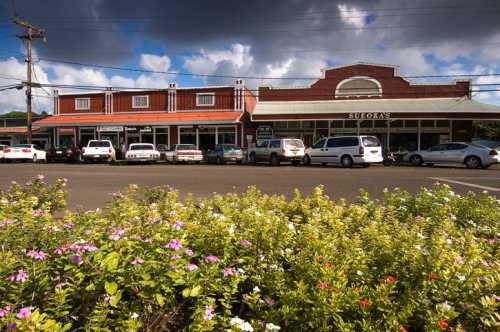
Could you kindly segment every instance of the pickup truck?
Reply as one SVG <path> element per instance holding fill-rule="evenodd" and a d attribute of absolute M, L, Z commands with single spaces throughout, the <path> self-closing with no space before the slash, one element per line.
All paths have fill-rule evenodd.
<path fill-rule="evenodd" d="M 111 141 L 107 140 L 90 140 L 87 146 L 82 149 L 82 157 L 83 161 L 106 161 L 110 162 L 112 161 L 116 161 L 116 154 L 115 150 L 112 145 Z"/>
<path fill-rule="evenodd" d="M 298 166 L 305 155 L 305 148 L 302 140 L 290 138 L 281 139 L 281 138 L 272 139 L 259 140 L 254 148 L 248 148 L 248 154 L 249 162 L 253 164 L 263 161 L 264 162 L 268 162 L 273 166 L 279 166 L 281 162 L 291 162 L 293 165 Z"/>
<path fill-rule="evenodd" d="M 203 155 L 201 150 L 196 149 L 196 146 L 192 144 L 178 144 L 173 146 L 173 148 L 169 151 L 165 152 L 165 157 L 167 162 L 175 163 L 180 162 L 191 162 L 200 163 L 203 159 Z"/>

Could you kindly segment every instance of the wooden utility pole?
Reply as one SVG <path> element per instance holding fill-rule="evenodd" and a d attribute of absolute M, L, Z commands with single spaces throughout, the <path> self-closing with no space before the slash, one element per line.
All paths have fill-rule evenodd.
<path fill-rule="evenodd" d="M 28 144 L 32 144 L 32 77 L 32 40 L 35 38 L 45 38 L 45 32 L 44 30 L 34 26 L 27 22 L 16 17 L 14 20 L 15 24 L 27 30 L 25 31 L 27 32 L 17 35 L 20 39 L 26 42 L 27 54 L 26 58 L 27 68 L 26 97 L 27 107 L 27 138 Z"/>

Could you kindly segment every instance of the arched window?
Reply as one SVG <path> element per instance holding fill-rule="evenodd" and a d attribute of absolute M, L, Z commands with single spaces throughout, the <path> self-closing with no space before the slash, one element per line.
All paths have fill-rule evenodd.
<path fill-rule="evenodd" d="M 351 77 L 353 78 L 346 79 L 340 82 L 337 86 L 335 93 L 335 97 L 346 97 L 377 96 L 382 96 L 382 87 L 380 83 L 376 80 L 372 78 L 368 77 Z"/>

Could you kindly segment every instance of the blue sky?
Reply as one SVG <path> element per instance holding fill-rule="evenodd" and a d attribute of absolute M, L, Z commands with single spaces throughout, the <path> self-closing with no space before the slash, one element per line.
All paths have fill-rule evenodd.
<path fill-rule="evenodd" d="M 464 0 L 370 0 L 342 1 L 326 0 L 308 1 L 304 0 L 272 1 L 256 0 L 241 7 L 241 2 L 220 0 L 162 1 L 149 0 L 133 1 L 86 0 L 78 1 L 49 0 L 45 1 L 17 0 L 14 8 L 9 0 L 0 4 L 0 86 L 16 83 L 8 77 L 24 78 L 26 70 L 22 57 L 24 48 L 14 34 L 20 31 L 10 21 L 14 12 L 47 30 L 47 43 L 37 39 L 34 44 L 35 57 L 82 63 L 208 75 L 274 77 L 282 79 L 272 80 L 246 80 L 246 84 L 252 88 L 262 85 L 307 85 L 311 80 L 287 79 L 301 77 L 320 77 L 322 68 L 361 61 L 365 62 L 399 65 L 402 75 L 454 75 L 464 73 L 478 75 L 500 73 L 500 5 L 496 1 L 486 0 L 472 2 Z M 72 65 L 54 62 L 37 61 L 34 68 L 38 80 L 43 83 L 146 88 L 166 87 L 173 80 L 181 87 L 225 84 L 233 84 L 234 78 L 201 77 L 141 73 Z M 0 112 L 24 109 L 24 91 L 10 90 L 0 92 Z M 51 110 L 50 89 L 35 91 L 35 110 Z M 500 104 L 500 92 L 476 93 L 473 97 L 484 102 Z M 470 77 L 476 85 L 500 83 L 500 76 Z M 473 89 L 500 89 L 499 86 L 474 86 Z M 453 77 L 426 81 L 452 81 Z"/>

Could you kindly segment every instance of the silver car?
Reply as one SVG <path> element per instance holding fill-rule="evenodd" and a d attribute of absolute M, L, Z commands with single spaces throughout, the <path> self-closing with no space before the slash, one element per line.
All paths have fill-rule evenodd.
<path fill-rule="evenodd" d="M 425 164 L 429 165 L 436 164 L 463 164 L 468 168 L 474 169 L 477 168 L 487 168 L 494 164 L 500 163 L 500 156 L 497 150 L 488 148 L 480 145 L 460 142 L 450 142 L 436 145 L 427 150 L 409 152 L 404 158 L 405 161 L 409 162 L 413 165 L 418 166 Z"/>

